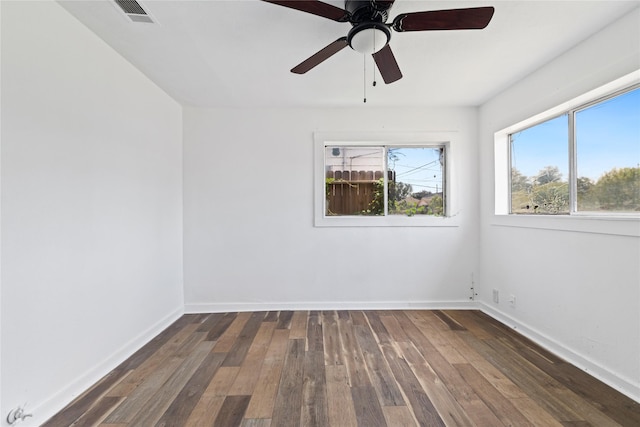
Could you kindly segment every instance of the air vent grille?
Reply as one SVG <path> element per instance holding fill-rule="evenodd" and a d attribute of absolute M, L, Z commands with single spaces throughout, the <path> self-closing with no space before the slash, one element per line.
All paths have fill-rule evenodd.
<path fill-rule="evenodd" d="M 153 23 L 154 21 L 144 9 L 137 1 L 133 0 L 113 0 L 127 16 L 134 22 L 138 22 Z"/>
<path fill-rule="evenodd" d="M 121 7 L 124 12 L 128 14 L 135 14 L 146 15 L 145 11 L 137 1 L 133 0 L 115 0 L 117 4 Z"/>

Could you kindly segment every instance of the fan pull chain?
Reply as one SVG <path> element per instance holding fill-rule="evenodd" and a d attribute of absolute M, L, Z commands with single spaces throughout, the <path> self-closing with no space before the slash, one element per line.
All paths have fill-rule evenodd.
<path fill-rule="evenodd" d="M 373 70 L 373 81 L 372 86 L 376 87 L 376 69 L 377 67 L 374 63 Z M 375 46 L 376 31 L 374 31 L 373 34 L 373 45 Z"/>
<path fill-rule="evenodd" d="M 376 80 L 376 68 L 374 65 L 373 70 L 373 81 L 372 86 L 374 86 L 375 87 L 377 83 Z"/>
<path fill-rule="evenodd" d="M 364 98 L 363 102 L 365 103 L 367 102 L 366 93 L 366 86 L 367 88 L 366 81 L 366 59 L 367 55 L 362 55 L 363 57 L 363 90 Z"/>

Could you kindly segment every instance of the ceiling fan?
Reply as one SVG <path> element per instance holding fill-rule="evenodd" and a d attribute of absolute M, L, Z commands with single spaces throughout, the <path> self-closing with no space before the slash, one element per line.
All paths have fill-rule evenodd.
<path fill-rule="evenodd" d="M 347 35 L 336 40 L 293 68 L 291 72 L 298 74 L 304 74 L 347 46 L 359 52 L 372 55 L 385 83 L 389 84 L 403 77 L 389 44 L 392 29 L 397 32 L 447 30 L 482 29 L 489 24 L 494 12 L 494 7 L 482 7 L 403 13 L 395 17 L 392 22 L 387 23 L 389 11 L 395 0 L 346 0 L 344 9 L 316 0 L 263 0 L 263 1 L 298 10 L 339 22 L 349 22 L 352 26 Z"/>

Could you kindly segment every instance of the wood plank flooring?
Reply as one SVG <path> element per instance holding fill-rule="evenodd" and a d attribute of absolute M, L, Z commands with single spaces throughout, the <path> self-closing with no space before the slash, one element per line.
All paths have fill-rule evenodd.
<path fill-rule="evenodd" d="M 450 426 L 635 426 L 640 426 L 640 405 L 533 343 L 479 311 L 281 311 L 277 312 L 221 313 L 183 316 L 90 389 L 43 425 L 49 427 L 74 426 L 124 427 L 129 426 L 180 426 L 263 427 L 314 426 L 359 427 Z"/>

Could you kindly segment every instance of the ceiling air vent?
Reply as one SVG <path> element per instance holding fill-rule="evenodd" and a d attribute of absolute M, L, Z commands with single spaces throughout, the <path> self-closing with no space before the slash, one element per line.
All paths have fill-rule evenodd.
<path fill-rule="evenodd" d="M 119 7 L 131 21 L 136 22 L 150 23 L 154 23 L 154 21 L 151 17 L 137 1 L 133 0 L 114 0 Z"/>

